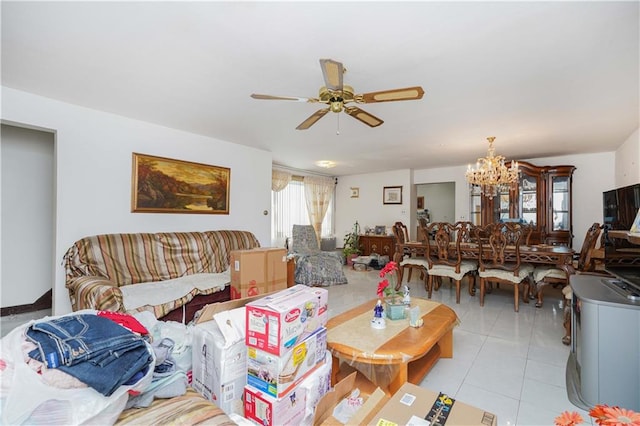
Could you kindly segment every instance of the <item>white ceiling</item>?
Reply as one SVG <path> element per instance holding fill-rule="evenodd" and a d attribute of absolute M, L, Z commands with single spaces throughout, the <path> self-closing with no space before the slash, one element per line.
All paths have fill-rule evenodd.
<path fill-rule="evenodd" d="M 163 2 L 2 2 L 2 85 L 52 98 L 270 151 L 275 162 L 295 168 L 319 171 L 313 162 L 332 159 L 339 164 L 328 174 L 340 175 L 409 168 L 427 168 L 472 163 L 487 152 L 486 136 L 496 136 L 496 151 L 510 159 L 517 159 L 614 150 L 639 127 L 639 2 Z M 252 100 L 251 93 L 306 97 L 316 97 L 323 80 L 318 59 L 331 58 L 342 62 L 348 70 L 343 80 L 360 93 L 420 85 L 426 90 L 423 100 L 359 105 L 386 123 L 373 129 L 345 114 L 328 114 L 308 130 L 299 131 L 294 128 L 321 106 L 297 102 Z"/>

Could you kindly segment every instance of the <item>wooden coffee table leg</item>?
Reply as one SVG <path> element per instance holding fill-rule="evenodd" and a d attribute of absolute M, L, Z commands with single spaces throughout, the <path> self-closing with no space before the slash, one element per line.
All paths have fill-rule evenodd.
<path fill-rule="evenodd" d="M 408 376 L 408 363 L 402 363 L 398 365 L 398 372 L 396 376 L 389 385 L 389 391 L 391 395 L 395 394 L 395 393 L 403 384 L 407 382 Z"/>
<path fill-rule="evenodd" d="M 340 359 L 337 357 L 332 355 L 332 361 L 331 380 L 331 384 L 332 388 L 337 382 L 338 372 L 339 374 Z"/>
<path fill-rule="evenodd" d="M 453 358 L 453 332 L 454 331 L 450 330 L 442 336 L 438 342 L 439 347 L 440 346 L 441 351 L 440 358 Z"/>

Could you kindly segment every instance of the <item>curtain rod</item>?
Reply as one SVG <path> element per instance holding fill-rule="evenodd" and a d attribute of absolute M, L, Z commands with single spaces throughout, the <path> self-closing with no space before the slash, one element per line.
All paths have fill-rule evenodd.
<path fill-rule="evenodd" d="M 332 175 L 314 172 L 306 170 L 298 169 L 282 165 L 276 163 L 272 163 L 272 168 L 290 172 L 294 174 L 298 174 L 302 176 L 307 175 L 312 175 L 326 177 L 334 178 L 336 176 Z"/>

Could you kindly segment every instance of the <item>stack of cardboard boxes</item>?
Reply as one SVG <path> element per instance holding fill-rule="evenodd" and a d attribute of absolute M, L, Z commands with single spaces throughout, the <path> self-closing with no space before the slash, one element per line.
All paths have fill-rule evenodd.
<path fill-rule="evenodd" d="M 305 416 L 306 400 L 306 388 L 300 385 L 303 380 L 312 374 L 325 363 L 326 353 L 326 325 L 328 318 L 328 294 L 326 289 L 297 285 L 288 289 L 249 303 L 245 306 L 246 318 L 246 333 L 248 383 L 244 391 L 244 414 L 246 418 L 264 426 L 281 425 L 300 425 Z"/>
<path fill-rule="evenodd" d="M 206 398 L 214 402 L 227 413 L 244 414 L 244 407 L 242 401 L 244 387 L 247 383 L 247 347 L 245 343 L 245 301 L 237 300 L 231 302 L 209 305 L 198 319 L 193 330 L 192 353 L 192 386 Z M 249 250 L 235 250 L 230 253 L 232 299 L 243 299 L 286 288 L 287 268 L 286 250 L 279 248 L 257 248 Z"/>

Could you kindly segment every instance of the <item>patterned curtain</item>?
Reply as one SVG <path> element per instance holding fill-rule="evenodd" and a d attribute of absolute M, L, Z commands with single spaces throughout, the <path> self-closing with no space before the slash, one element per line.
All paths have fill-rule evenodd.
<path fill-rule="evenodd" d="M 322 222 L 329 206 L 335 184 L 333 178 L 314 176 L 305 176 L 303 181 L 304 185 L 306 204 L 310 222 L 316 233 L 318 244 L 321 240 Z"/>
<path fill-rule="evenodd" d="M 292 178 L 292 174 L 284 171 L 278 170 L 272 170 L 272 191 L 277 192 L 282 190 L 287 187 Z"/>

